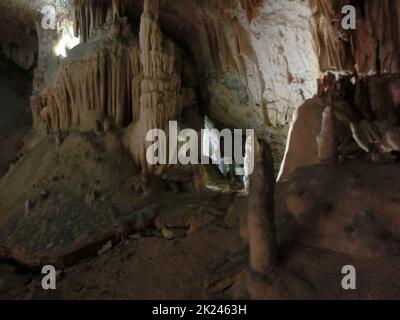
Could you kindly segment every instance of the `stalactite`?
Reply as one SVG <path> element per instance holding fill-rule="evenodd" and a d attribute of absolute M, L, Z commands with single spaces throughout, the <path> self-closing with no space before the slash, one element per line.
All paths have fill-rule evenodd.
<path fill-rule="evenodd" d="M 383 0 L 379 1 L 371 0 L 359 1 L 341 0 L 337 1 L 311 0 L 314 16 L 311 22 L 316 50 L 320 58 L 320 65 L 323 72 L 331 69 L 356 71 L 360 74 L 377 73 L 394 73 L 400 70 L 399 47 L 399 38 L 400 26 L 397 21 L 400 13 L 396 6 L 396 1 L 390 0 Z M 344 30 L 341 26 L 342 17 L 341 9 L 348 4 L 354 5 L 356 9 L 357 23 L 355 30 Z"/>
<path fill-rule="evenodd" d="M 141 75 L 139 49 L 133 46 L 127 45 L 123 39 L 115 38 L 86 45 L 87 49 L 85 54 L 77 59 L 68 59 L 60 66 L 51 83 L 43 93 L 44 104 L 49 110 L 49 127 L 52 132 L 74 128 L 82 130 L 90 130 L 96 126 L 96 120 L 103 124 L 104 118 L 109 118 L 115 127 L 122 127 L 128 124 L 136 117 L 136 113 L 139 108 L 139 88 Z"/>
<path fill-rule="evenodd" d="M 317 53 L 320 58 L 320 68 L 323 70 L 327 70 L 332 67 L 341 70 L 344 68 L 344 64 L 346 59 L 346 55 L 344 49 L 340 44 L 340 41 L 337 37 L 337 32 L 335 24 L 333 24 L 331 20 L 335 14 L 335 9 L 332 7 L 333 3 L 327 1 L 311 0 L 311 4 L 314 12 L 314 17 L 310 22 L 314 40 L 314 45 Z"/>
<path fill-rule="evenodd" d="M 75 0 L 73 8 L 74 28 L 74 32 L 76 37 L 81 36 L 81 42 L 86 42 L 96 28 L 104 24 L 106 20 L 107 12 L 107 0 Z M 115 4 L 114 3 L 113 8 L 120 8 L 119 1 L 114 0 Z"/>

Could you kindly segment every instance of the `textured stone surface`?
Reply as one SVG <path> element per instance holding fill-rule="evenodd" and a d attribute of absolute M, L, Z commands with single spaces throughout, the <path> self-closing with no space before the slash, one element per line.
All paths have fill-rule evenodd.
<path fill-rule="evenodd" d="M 207 103 L 203 110 L 222 126 L 236 128 L 255 128 L 259 136 L 270 140 L 279 159 L 283 151 L 289 122 L 295 109 L 316 92 L 316 78 L 318 71 L 318 60 L 313 45 L 312 35 L 309 22 L 311 11 L 307 2 L 301 1 L 227 1 L 223 0 L 202 2 L 177 0 L 179 1 L 160 1 L 160 25 L 163 30 L 192 54 L 197 66 L 197 72 L 204 85 L 201 89 L 202 99 Z M 92 2 L 78 1 L 77 6 L 72 7 L 73 1 L 63 1 L 35 1 L 30 3 L 18 2 L 18 8 L 25 7 L 24 12 L 36 13 L 36 21 L 40 21 L 38 11 L 44 4 L 50 3 L 56 6 L 60 21 L 72 20 L 73 16 L 81 16 L 86 4 Z M 94 17 L 104 17 L 86 21 L 81 20 L 76 26 L 85 42 L 105 20 L 105 1 L 88 6 Z M 138 26 L 139 18 L 143 8 L 142 1 L 131 1 L 125 8 L 119 3 L 113 7 L 126 14 L 132 22 Z M 51 42 L 39 41 L 40 52 L 48 51 Z M 53 67 L 47 63 L 40 67 L 46 74 Z M 38 82 L 46 82 L 43 76 L 38 76 Z M 15 4 L 7 2 L 8 6 L 16 8 Z"/>
<path fill-rule="evenodd" d="M 303 103 L 305 99 L 311 98 L 317 91 L 317 80 L 319 71 L 318 58 L 314 50 L 309 21 L 312 12 L 305 1 L 273 1 L 269 0 L 260 10 L 260 14 L 247 25 L 244 18 L 239 19 L 249 33 L 250 39 L 258 60 L 258 67 L 262 75 L 265 85 L 263 94 L 267 107 L 270 120 L 273 127 L 285 126 L 289 124 L 295 109 Z"/>
<path fill-rule="evenodd" d="M 330 161 L 334 162 L 340 158 L 342 162 L 348 157 L 366 158 L 371 157 L 365 151 L 391 159 L 389 155 L 383 154 L 398 150 L 400 143 L 400 136 L 398 131 L 399 93 L 400 80 L 398 75 L 375 75 L 358 79 L 351 76 L 345 76 L 339 80 L 333 82 L 333 88 L 305 102 L 296 112 L 290 130 L 284 159 L 278 179 L 286 179 L 298 167 L 308 166 L 326 160 L 318 153 L 324 150 L 330 150 Z M 320 135 L 324 128 L 323 113 L 328 106 L 332 106 L 333 114 L 333 127 L 324 133 L 325 139 L 320 139 Z M 364 140 L 363 152 L 360 146 Z M 358 133 L 354 133 L 356 128 Z"/>
<path fill-rule="evenodd" d="M 313 99 L 308 101 L 296 110 L 293 121 L 290 128 L 286 151 L 280 171 L 278 175 L 278 179 L 287 179 L 293 171 L 299 167 L 311 165 L 318 162 L 318 147 L 316 139 L 321 129 L 322 114 L 326 104 L 319 99 Z"/>
<path fill-rule="evenodd" d="M 394 73 L 400 71 L 399 48 L 399 37 L 400 27 L 398 20 L 400 13 L 399 0 L 385 0 L 379 1 L 373 0 L 369 0 L 354 2 L 347 0 L 311 0 L 310 2 L 315 13 L 314 28 L 315 37 L 322 70 L 326 71 L 331 67 L 341 70 L 345 69 L 351 71 L 355 70 L 362 74 L 375 73 L 379 72 L 384 73 Z M 345 4 L 350 4 L 354 5 L 356 9 L 357 19 L 356 30 L 352 30 L 346 31 L 341 28 L 341 22 L 342 18 L 341 9 Z"/>
<path fill-rule="evenodd" d="M 19 69 L 4 57 L 0 54 L 0 178 L 8 171 L 10 162 L 15 161 L 18 157 L 18 152 L 22 145 L 23 136 L 31 127 L 31 114 L 29 108 L 29 97 L 31 93 L 31 85 L 32 77 L 30 73 Z"/>
<path fill-rule="evenodd" d="M 158 228 L 184 229 L 192 234 L 223 217 L 229 204 L 230 195 L 223 195 L 211 192 L 195 193 L 183 191 L 179 193 L 170 190 L 164 182 L 157 179 L 143 183 L 132 163 L 129 156 L 122 148 L 118 136 L 109 133 L 97 136 L 92 134 L 72 134 L 61 139 L 61 143 L 57 147 L 57 140 L 52 136 L 42 139 L 31 152 L 17 162 L 14 166 L 0 182 L 0 195 L 3 200 L 0 205 L 0 255 L 32 268 L 48 263 L 52 263 L 58 266 L 70 265 L 86 257 L 92 256 L 110 240 L 115 244 L 132 234 Z M 210 203 L 214 204 L 214 208 L 209 208 Z"/>
<path fill-rule="evenodd" d="M 160 26 L 191 50 L 195 58 L 199 73 L 206 81 L 204 91 L 209 107 L 209 114 L 224 125 L 235 127 L 256 127 L 262 137 L 272 135 L 271 140 L 282 147 L 290 120 L 295 109 L 316 93 L 316 80 L 320 67 L 324 71 L 331 67 L 353 70 L 355 65 L 361 74 L 373 71 L 394 72 L 398 71 L 397 36 L 398 31 L 395 17 L 399 12 L 395 1 L 381 1 L 367 0 L 363 6 L 356 4 L 358 18 L 357 32 L 345 32 L 340 29 L 341 7 L 349 2 L 347 0 L 339 1 L 246 1 L 230 2 L 221 0 L 202 3 L 178 0 L 161 2 L 160 13 Z M 25 13 L 37 17 L 41 7 L 46 4 L 55 4 L 60 16 L 72 18 L 73 9 L 71 0 L 37 1 L 3 1 L 11 10 L 20 9 L 20 16 Z M 138 21 L 142 8 L 142 1 L 131 1 L 126 10 L 126 14 L 134 21 Z M 384 25 L 379 25 L 379 21 L 389 21 Z"/>

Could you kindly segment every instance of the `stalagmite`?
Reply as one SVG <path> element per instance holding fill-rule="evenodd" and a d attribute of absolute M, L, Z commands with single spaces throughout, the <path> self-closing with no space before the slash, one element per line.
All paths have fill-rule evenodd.
<path fill-rule="evenodd" d="M 274 214 L 275 206 L 274 200 L 275 180 L 273 161 L 272 154 L 270 148 L 266 142 L 258 141 L 259 149 L 255 156 L 255 169 L 250 178 L 250 192 L 248 198 L 248 207 L 247 218 L 250 252 L 250 268 L 252 272 L 263 274 L 269 271 L 275 265 L 277 254 L 277 246 L 275 228 L 275 218 Z"/>
<path fill-rule="evenodd" d="M 336 136 L 334 118 L 333 112 L 331 106 L 327 106 L 322 113 L 321 130 L 318 136 L 316 137 L 318 146 L 318 155 L 319 161 L 323 162 L 332 163 L 336 161 L 337 155 L 337 151 Z"/>
<path fill-rule="evenodd" d="M 248 198 L 247 219 L 247 225 L 249 244 L 249 267 L 246 275 L 247 287 L 250 297 L 254 299 L 267 299 L 273 297 L 284 297 L 285 293 L 279 277 L 275 271 L 278 250 L 275 227 L 275 205 L 274 201 L 275 189 L 275 180 L 273 160 L 272 154 L 269 145 L 263 141 L 258 141 L 258 149 L 255 153 L 255 169 L 253 173 L 250 177 L 250 190 Z"/>

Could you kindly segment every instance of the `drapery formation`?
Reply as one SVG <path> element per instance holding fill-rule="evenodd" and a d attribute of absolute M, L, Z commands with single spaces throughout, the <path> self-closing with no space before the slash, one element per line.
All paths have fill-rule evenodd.
<path fill-rule="evenodd" d="M 400 29 L 399 19 L 400 13 L 397 1 L 389 0 L 383 0 L 379 1 L 371 0 L 356 2 L 348 0 L 333 1 L 317 0 L 311 0 L 314 13 L 313 28 L 316 47 L 319 54 L 321 69 L 325 71 L 331 67 L 341 70 L 345 69 L 351 71 L 355 70 L 361 74 L 367 74 L 373 72 L 392 73 L 399 72 L 400 68 L 399 52 L 400 44 L 398 36 Z M 342 15 L 342 8 L 347 4 L 355 5 L 357 19 L 356 30 L 345 30 L 341 27 Z"/>
<path fill-rule="evenodd" d="M 47 121 L 50 131 L 66 130 L 72 128 L 87 130 L 94 128 L 97 122 L 102 123 L 107 117 L 117 128 L 128 124 L 138 116 L 141 73 L 139 50 L 135 46 L 127 44 L 121 39 L 113 39 L 104 41 L 96 42 L 94 50 L 89 50 L 79 59 L 65 62 L 55 76 L 52 82 L 46 89 L 43 96 L 45 107 L 42 111 L 41 116 L 43 120 Z"/>

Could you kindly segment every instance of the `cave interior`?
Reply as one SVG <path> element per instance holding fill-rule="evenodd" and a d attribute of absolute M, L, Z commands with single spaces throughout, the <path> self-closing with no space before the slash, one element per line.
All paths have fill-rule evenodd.
<path fill-rule="evenodd" d="M 400 215 L 400 83 L 400 0 L 0 0 L 0 299 L 400 299 Z M 163 130 L 169 161 L 174 152 L 170 145 L 185 146 L 184 132 L 197 136 L 196 160 L 207 158 L 209 163 L 148 163 L 149 130 Z M 45 264 L 57 268 L 57 291 L 41 290 L 41 269 Z M 343 267 L 351 265 L 357 270 L 357 290 L 343 290 Z M 343 6 L 354 8 L 354 28 L 343 28 Z M 245 132 L 254 132 L 252 148 L 254 166 L 249 170 L 249 142 Z M 242 139 L 229 156 L 229 140 L 221 133 Z M 179 151 L 179 160 L 193 155 Z"/>

